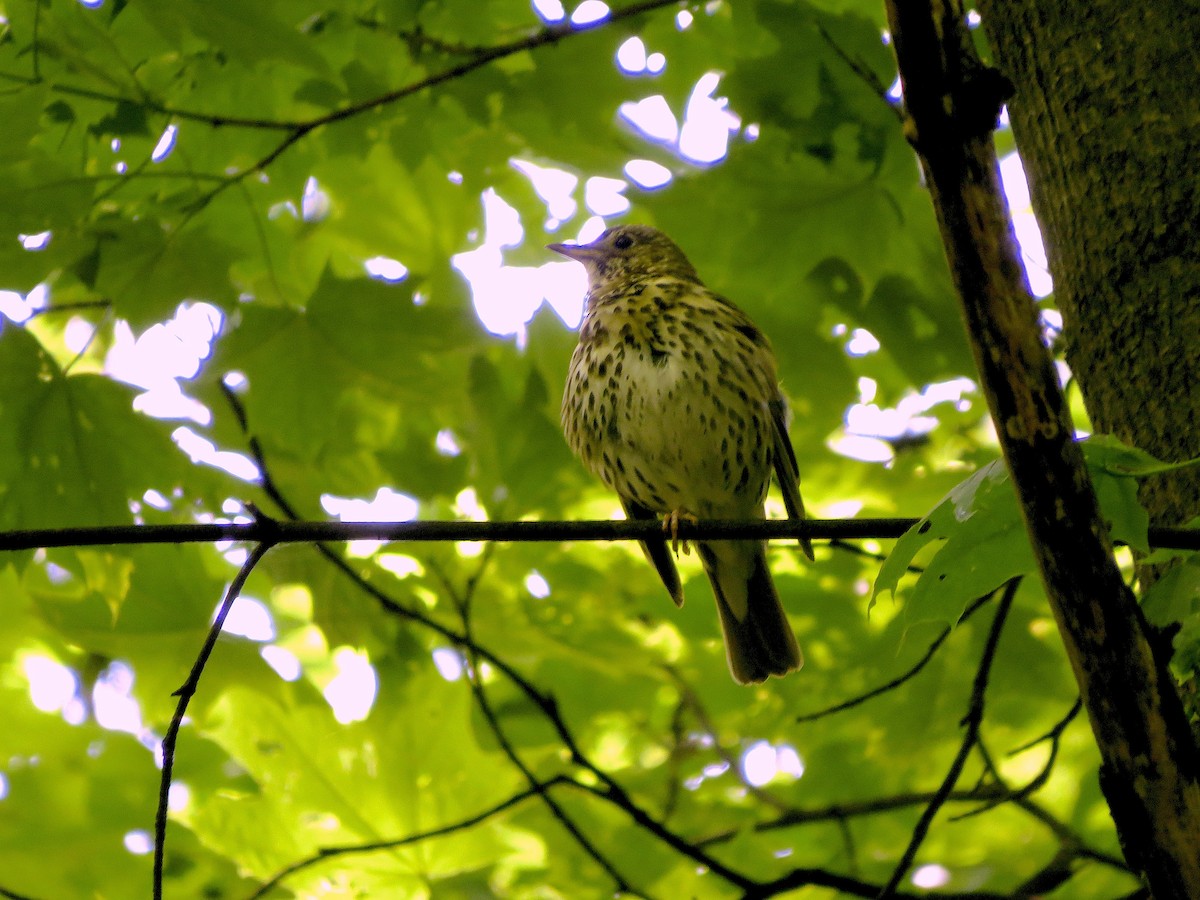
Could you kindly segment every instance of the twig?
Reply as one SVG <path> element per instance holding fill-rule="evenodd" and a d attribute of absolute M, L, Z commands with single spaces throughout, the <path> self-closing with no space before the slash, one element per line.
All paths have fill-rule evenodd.
<path fill-rule="evenodd" d="M 797 717 L 795 721 L 799 723 L 809 722 L 848 710 L 897 688 L 917 675 L 929 662 L 954 629 L 947 625 L 942 632 L 931 643 L 922 658 L 907 671 L 885 683 L 862 694 L 824 709 Z M 975 600 L 960 616 L 959 623 L 966 620 L 994 596 L 994 591 Z"/>
<path fill-rule="evenodd" d="M 288 877 L 311 866 L 339 856 L 390 850 L 465 830 L 481 823 L 539 794 L 539 789 L 544 790 L 571 781 L 565 776 L 560 775 L 520 792 L 493 806 L 463 820 L 396 839 L 366 843 L 322 848 L 312 855 L 289 865 L 275 874 L 248 896 L 246 900 L 258 900 Z"/>
<path fill-rule="evenodd" d="M 894 896 L 897 887 L 912 864 L 934 818 L 949 797 L 971 751 L 977 743 L 984 710 L 984 697 L 1000 636 L 1021 579 L 1015 577 L 1008 584 L 997 607 L 975 677 L 968 709 L 964 722 L 966 729 L 960 748 L 937 791 L 915 826 L 911 839 L 879 897 L 884 898 Z"/>
<path fill-rule="evenodd" d="M 1048 740 L 1050 741 L 1050 751 L 1046 761 L 1041 770 L 1025 785 L 1015 790 L 1009 789 L 1005 795 L 991 799 L 977 808 L 953 817 L 950 821 L 957 821 L 980 814 L 1005 803 L 1023 799 L 1040 789 L 1047 782 L 1057 759 L 1062 732 L 1077 716 L 1082 709 L 1082 698 L 1077 698 L 1068 713 L 1047 733 L 1010 752 L 1009 756 L 1018 754 Z M 998 782 L 1000 778 L 998 770 L 988 762 Z"/>
<path fill-rule="evenodd" d="M 617 781 L 584 754 L 562 716 L 553 698 L 543 694 L 528 680 L 503 659 L 473 639 L 397 602 L 358 573 L 334 551 L 324 544 L 317 544 L 317 551 L 365 592 L 377 600 L 385 611 L 423 625 L 455 645 L 468 648 L 497 669 L 541 711 L 565 748 L 572 762 L 595 777 L 599 785 L 589 791 L 622 809 L 635 823 L 677 851 L 740 889 L 753 887 L 753 881 L 710 856 L 697 846 L 673 832 L 638 805 Z M 295 516 L 295 511 L 271 480 L 267 463 L 257 440 L 251 437 L 248 442 L 262 476 L 264 489 L 288 516 Z M 245 413 L 236 395 L 229 391 L 227 395 L 244 430 L 248 427 Z M 443 523 L 465 525 L 490 523 Z M 644 523 L 658 528 L 657 522 Z M 661 537 L 661 529 L 653 533 Z M 627 525 L 632 523 L 601 523 Z M 275 523 L 281 528 L 287 523 Z"/>
<path fill-rule="evenodd" d="M 875 74 L 860 60 L 849 55 L 832 37 L 823 25 L 817 24 L 818 32 L 835 54 L 850 68 L 853 73 L 866 83 L 897 117 L 902 122 L 905 114 L 891 100 L 888 94 L 888 87 L 881 82 Z"/>
<path fill-rule="evenodd" d="M 520 756 L 510 741 L 486 695 L 480 671 L 479 656 L 472 634 L 470 610 L 472 599 L 484 571 L 490 560 L 490 553 L 484 556 L 479 566 L 462 591 L 457 591 L 437 566 L 435 570 L 447 593 L 459 611 L 468 655 L 467 678 L 473 697 L 504 754 L 526 780 L 531 790 L 536 792 L 551 814 L 589 857 L 606 872 L 613 881 L 615 892 L 647 897 L 645 893 L 635 889 L 627 879 L 583 831 L 579 825 L 551 795 Z"/>
<path fill-rule="evenodd" d="M 18 529 L 0 533 L 0 552 L 41 548 L 172 543 L 255 542 L 269 538 L 278 543 L 337 542 L 361 540 L 404 542 L 490 541 L 511 542 L 620 541 L 646 540 L 661 536 L 661 525 L 653 520 L 543 521 L 486 521 L 346 522 L 293 520 L 277 522 L 268 528 L 260 523 L 203 523 Z M 837 536 L 859 539 L 892 539 L 901 536 L 917 519 L 882 519 L 726 520 L 680 521 L 680 540 L 759 538 L 769 540 L 785 540 L 806 537 L 816 540 Z M 1151 545 L 1163 548 L 1200 549 L 1200 529 L 1150 527 Z"/>
<path fill-rule="evenodd" d="M 184 716 L 222 629 L 224 621 L 254 568 L 274 544 L 265 540 L 253 548 L 232 581 L 185 682 L 173 695 L 179 697 L 176 709 L 162 741 L 162 769 L 158 802 L 155 819 L 155 831 L 153 877 L 153 900 L 161 900 L 164 856 L 169 794 L 177 740 Z"/>
<path fill-rule="evenodd" d="M 755 824 L 753 828 L 754 832 L 767 832 L 821 822 L 835 822 L 882 814 L 919 805 L 926 805 L 934 799 L 935 791 L 907 793 L 865 800 L 834 804 L 828 806 L 810 809 L 792 809 L 772 820 Z M 985 800 L 997 795 L 1002 789 L 993 786 L 978 789 L 954 791 L 947 797 L 948 802 L 965 802 Z M 698 842 L 702 847 L 728 842 L 737 837 L 740 830 L 730 829 L 710 836 Z"/>

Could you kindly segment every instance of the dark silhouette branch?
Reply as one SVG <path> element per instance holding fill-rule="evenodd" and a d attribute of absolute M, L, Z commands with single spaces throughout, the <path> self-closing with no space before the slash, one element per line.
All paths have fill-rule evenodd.
<path fill-rule="evenodd" d="M 0 533 L 0 552 L 59 547 L 147 544 L 211 543 L 224 541 L 255 542 L 269 539 L 277 543 L 309 543 L 375 540 L 398 542 L 488 542 L 636 541 L 662 537 L 662 525 L 654 521 L 605 520 L 587 521 L 444 521 L 366 522 L 305 521 L 295 520 L 274 522 L 123 525 L 14 530 Z M 915 519 L 876 518 L 864 519 L 748 520 L 703 520 L 679 523 L 679 535 L 682 540 L 759 538 L 768 540 L 815 539 L 896 539 L 919 520 Z M 1200 550 L 1200 529 L 1151 527 L 1149 536 L 1154 547 Z"/>
<path fill-rule="evenodd" d="M 511 742 L 487 696 L 480 674 L 479 656 L 474 647 L 470 610 L 475 588 L 490 559 L 490 554 L 482 558 L 480 566 L 463 591 L 457 591 L 447 577 L 439 576 L 445 590 L 459 611 L 464 635 L 469 643 L 465 644 L 467 655 L 466 677 L 475 701 L 503 753 L 525 779 L 531 790 L 535 791 L 553 817 L 576 843 L 612 880 L 615 892 L 641 897 L 648 897 L 645 893 L 635 888 L 600 848 L 583 832 L 581 827 L 551 795 L 521 757 Z"/>
<path fill-rule="evenodd" d="M 998 604 L 974 680 L 967 713 L 963 720 L 966 730 L 959 750 L 935 794 L 915 826 L 910 842 L 896 865 L 888 882 L 878 896 L 893 897 L 900 882 L 911 866 L 935 816 L 949 797 L 971 752 L 977 745 L 984 712 L 984 698 L 1001 633 L 1020 582 L 1018 578 L 1010 581 Z"/>
<path fill-rule="evenodd" d="M 389 840 L 322 848 L 312 855 L 288 865 L 260 885 L 252 894 L 248 895 L 247 900 L 259 900 L 290 876 L 320 863 L 342 856 L 391 850 L 463 831 L 473 827 L 516 806 L 550 788 L 570 782 L 569 778 L 560 775 L 518 793 L 474 815 L 450 824 Z"/>
<path fill-rule="evenodd" d="M 1050 751 L 1046 761 L 1041 770 L 1025 785 L 1016 789 L 1009 789 L 1008 793 L 990 800 L 973 810 L 959 814 L 950 820 L 955 821 L 974 816 L 1006 803 L 1024 799 L 1039 790 L 1048 780 L 1057 759 L 1062 733 L 1082 709 L 1082 699 L 1077 699 L 1068 712 L 1049 732 L 1013 751 L 1008 755 L 1015 755 L 1046 741 L 1050 741 Z M 989 768 L 996 781 L 1003 786 L 1003 781 L 998 770 L 989 760 Z"/>
<path fill-rule="evenodd" d="M 161 900 L 163 888 L 163 870 L 169 794 L 178 735 L 189 704 L 196 691 L 205 667 L 214 649 L 225 620 L 254 568 L 274 544 L 264 541 L 253 548 L 231 583 L 184 684 L 173 693 L 178 699 L 176 709 L 162 741 L 162 768 L 158 801 L 155 819 L 153 877 L 153 900 Z"/>
<path fill-rule="evenodd" d="M 896 689 L 919 674 L 935 655 L 937 651 L 953 631 L 953 626 L 946 626 L 938 636 L 932 641 L 924 655 L 907 671 L 885 683 L 864 693 L 824 709 L 797 717 L 794 722 L 803 723 L 821 719 L 856 707 L 870 700 Z M 966 620 L 996 595 L 994 591 L 975 600 L 958 619 L 958 624 Z"/>
<path fill-rule="evenodd" d="M 421 613 L 403 606 L 358 573 L 336 552 L 324 544 L 317 544 L 317 551 L 365 592 L 376 600 L 386 612 L 416 623 L 438 634 L 452 644 L 464 648 L 486 661 L 511 681 L 544 716 L 560 740 L 573 763 L 592 775 L 597 781 L 597 786 L 588 788 L 589 792 L 619 807 L 639 826 L 678 852 L 740 888 L 752 887 L 751 881 L 702 851 L 699 847 L 673 832 L 634 801 L 618 782 L 585 755 L 564 720 L 553 697 L 544 694 L 507 662 L 467 634 L 458 632 Z M 260 444 L 254 437 L 248 436 L 251 453 L 262 475 L 263 487 L 270 498 L 290 517 L 297 512 L 275 485 Z M 231 390 L 225 393 L 243 430 L 247 431 L 248 423 L 239 399 Z M 484 523 L 444 523 L 449 524 L 488 524 Z M 272 523 L 279 528 L 287 523 Z"/>
<path fill-rule="evenodd" d="M 175 107 L 156 100 L 137 87 L 140 95 L 136 98 L 117 93 L 72 84 L 51 84 L 51 90 L 61 94 L 108 102 L 132 104 L 172 118 L 204 124 L 217 128 L 226 127 L 290 132 L 286 141 L 289 145 L 301 136 L 326 124 L 331 124 L 392 103 L 422 91 L 470 73 L 500 59 L 548 45 L 665 7 L 678 5 L 679 0 L 644 0 L 613 11 L 603 20 L 583 26 L 572 25 L 569 21 L 544 26 L 519 39 L 492 47 L 457 48 L 457 55 L 470 55 L 470 59 L 395 89 L 310 119 L 285 120 L 234 115 Z M 43 82 L 37 63 L 36 16 L 34 22 L 33 56 L 34 70 L 32 77 L 13 73 L 0 73 L 0 79 L 34 86 Z M 246 171 L 255 171 L 260 167 L 256 166 Z M 432 38 L 421 42 L 429 45 Z M 283 152 L 277 148 L 272 155 Z M 398 34 L 402 39 L 410 36 Z"/>

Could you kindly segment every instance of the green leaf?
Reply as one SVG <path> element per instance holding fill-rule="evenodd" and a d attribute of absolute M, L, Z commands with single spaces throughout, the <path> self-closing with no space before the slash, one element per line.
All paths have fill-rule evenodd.
<path fill-rule="evenodd" d="M 872 594 L 872 604 L 884 590 L 895 594 L 899 581 L 920 550 L 935 541 L 946 541 L 925 566 L 906 609 L 910 621 L 941 620 L 953 623 L 969 603 L 1016 576 L 1037 569 L 1003 462 L 997 459 L 965 480 L 898 541 L 879 573 Z"/>
<path fill-rule="evenodd" d="M 0 412 L 0 494 L 0 520 L 9 528 L 59 527 L 130 522 L 130 501 L 153 489 L 168 496 L 185 476 L 184 457 L 171 442 L 163 424 L 133 412 L 131 391 L 106 378 L 91 374 L 67 375 L 53 369 L 49 360 L 27 334 L 9 327 L 0 339 L 0 370 L 11 389 Z"/>

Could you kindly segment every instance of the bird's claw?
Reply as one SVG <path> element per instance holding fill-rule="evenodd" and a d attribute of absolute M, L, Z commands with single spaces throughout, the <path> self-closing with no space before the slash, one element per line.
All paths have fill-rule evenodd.
<path fill-rule="evenodd" d="M 666 534 L 670 535 L 672 550 L 675 555 L 679 556 L 681 545 L 684 556 L 690 555 L 690 547 L 688 541 L 679 537 L 678 529 L 680 521 L 685 521 L 695 525 L 699 520 L 696 516 L 676 508 L 665 516 L 663 522 L 663 529 Z"/>

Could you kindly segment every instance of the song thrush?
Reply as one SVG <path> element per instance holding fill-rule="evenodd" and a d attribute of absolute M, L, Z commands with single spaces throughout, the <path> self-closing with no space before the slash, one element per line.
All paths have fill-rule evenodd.
<path fill-rule="evenodd" d="M 778 386 L 775 361 L 768 340 L 739 308 L 705 287 L 691 263 L 668 237 L 649 226 L 627 225 L 610 229 L 588 245 L 551 244 L 549 248 L 585 265 L 589 283 L 579 341 L 572 358 L 562 406 L 562 423 L 571 448 L 617 495 L 631 520 L 666 515 L 669 529 L 682 518 L 761 519 L 772 470 L 776 473 L 790 517 L 804 518 L 796 461 L 786 430 L 786 405 Z M 798 669 L 803 659 L 767 568 L 765 542 L 759 540 L 699 541 L 696 547 L 715 594 L 730 671 L 738 683 L 754 683 Z M 665 538 L 642 544 L 676 605 L 684 602 L 679 576 Z M 810 542 L 802 540 L 804 553 L 812 559 Z"/>

